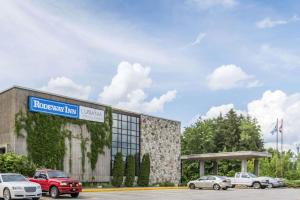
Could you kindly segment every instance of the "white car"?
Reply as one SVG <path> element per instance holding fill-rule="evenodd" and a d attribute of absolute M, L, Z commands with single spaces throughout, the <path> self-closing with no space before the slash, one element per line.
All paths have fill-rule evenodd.
<path fill-rule="evenodd" d="M 226 190 L 231 187 L 232 187 L 230 179 L 226 178 L 228 177 L 221 176 L 217 176 L 211 175 L 209 176 L 204 176 L 199 178 L 199 179 L 191 181 L 188 182 L 187 185 L 190 189 L 194 189 L 199 188 L 199 189 L 206 188 L 217 190 L 224 189 L 222 190 Z"/>
<path fill-rule="evenodd" d="M 263 177 L 269 180 L 269 188 L 283 187 L 284 185 L 284 180 L 280 178 L 265 177 Z"/>
<path fill-rule="evenodd" d="M 28 181 L 25 177 L 19 174 L 11 173 L 0 173 L 0 198 L 3 198 L 4 200 L 19 199 L 26 199 L 30 198 L 33 200 L 39 200 L 42 195 L 42 192 L 41 187 L 39 184 Z"/>

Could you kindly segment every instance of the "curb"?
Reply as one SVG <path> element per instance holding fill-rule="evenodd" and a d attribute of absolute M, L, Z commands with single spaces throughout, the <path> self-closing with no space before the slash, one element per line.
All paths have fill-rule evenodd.
<path fill-rule="evenodd" d="M 100 188 L 88 189 L 83 189 L 82 192 L 90 193 L 93 192 L 115 192 L 138 191 L 150 191 L 169 190 L 174 190 L 187 189 L 187 187 L 145 187 L 141 188 L 110 188 L 104 189 Z"/>

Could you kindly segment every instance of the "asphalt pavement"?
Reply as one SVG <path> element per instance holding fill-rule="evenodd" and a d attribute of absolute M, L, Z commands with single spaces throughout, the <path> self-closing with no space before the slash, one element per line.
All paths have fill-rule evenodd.
<path fill-rule="evenodd" d="M 171 190 L 149 191 L 138 191 L 106 192 L 102 192 L 82 193 L 78 199 L 101 200 L 165 200 L 300 200 L 300 189 L 278 188 L 280 189 L 258 189 L 260 190 L 252 189 L 230 189 L 226 191 L 200 190 L 193 190 L 185 189 Z M 68 196 L 64 196 L 60 198 L 64 200 L 69 199 L 73 199 Z M 50 200 L 51 198 L 47 197 L 43 197 L 42 200 Z"/>

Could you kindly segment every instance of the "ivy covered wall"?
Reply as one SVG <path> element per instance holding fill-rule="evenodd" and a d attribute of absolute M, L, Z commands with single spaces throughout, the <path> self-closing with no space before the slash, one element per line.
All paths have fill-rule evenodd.
<path fill-rule="evenodd" d="M 64 169 L 64 162 L 66 151 L 66 148 L 71 155 L 74 148 L 80 148 L 81 179 L 84 179 L 84 175 L 88 169 L 85 168 L 87 160 L 92 171 L 90 179 L 94 180 L 96 166 L 100 155 L 105 153 L 105 148 L 111 148 L 112 126 L 112 111 L 111 107 L 106 107 L 105 112 L 105 119 L 104 123 L 93 122 L 89 121 L 73 119 L 40 113 L 26 112 L 21 111 L 16 114 L 15 119 L 15 124 L 17 137 L 23 137 L 26 139 L 28 156 L 37 166 L 56 169 Z M 78 160 L 72 160 L 73 155 L 68 156 L 69 173 L 72 174 L 73 163 L 78 164 Z M 79 126 L 81 130 L 79 134 L 75 134 L 70 130 L 69 126 Z M 72 146 L 72 140 L 80 140 L 80 145 Z M 88 135 L 83 134 L 83 129 L 88 131 Z"/>

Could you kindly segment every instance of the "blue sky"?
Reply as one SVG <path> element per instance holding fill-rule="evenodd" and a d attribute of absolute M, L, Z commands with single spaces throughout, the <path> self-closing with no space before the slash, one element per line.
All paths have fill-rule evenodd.
<path fill-rule="evenodd" d="M 300 116 L 295 110 L 300 109 L 299 77 L 300 71 L 300 5 L 299 1 L 210 0 L 182 0 L 130 1 L 118 0 L 110 1 L 98 0 L 91 1 L 75 0 L 71 2 L 66 0 L 24 1 L 3 1 L 0 10 L 0 67 L 1 73 L 0 88 L 4 89 L 15 84 L 101 102 L 128 109 L 181 121 L 183 127 L 188 125 L 197 117 L 213 117 L 220 112 L 224 113 L 231 108 L 235 108 L 238 112 L 250 114 L 257 118 L 262 127 L 265 142 L 272 146 L 275 140 L 269 133 L 277 118 L 283 118 L 286 135 L 286 148 L 293 148 L 296 143 L 300 142 L 299 130 Z"/>

